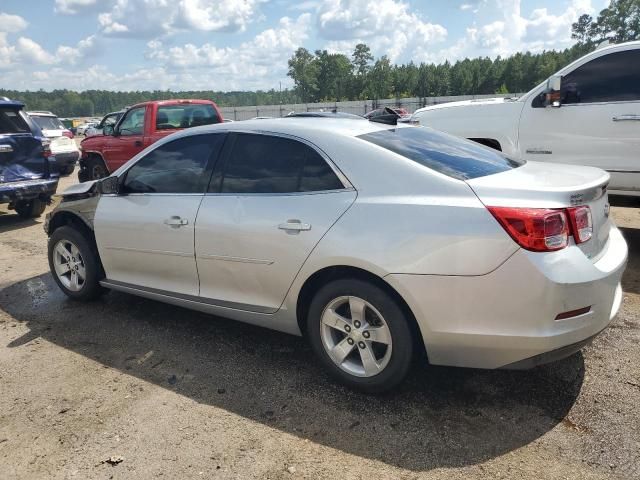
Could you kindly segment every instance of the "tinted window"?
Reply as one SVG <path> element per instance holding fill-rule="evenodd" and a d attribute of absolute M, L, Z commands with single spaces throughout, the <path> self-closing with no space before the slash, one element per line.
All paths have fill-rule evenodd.
<path fill-rule="evenodd" d="M 126 113 L 124 118 L 119 127 L 119 133 L 123 136 L 140 135 L 143 133 L 146 107 L 139 107 L 130 110 Z"/>
<path fill-rule="evenodd" d="M 523 163 L 508 158 L 496 151 L 442 132 L 422 127 L 408 127 L 377 131 L 357 137 L 368 141 L 448 176 L 462 180 L 475 178 L 497 173 L 518 167 Z"/>
<path fill-rule="evenodd" d="M 181 105 L 159 106 L 156 116 L 156 129 L 163 130 L 170 129 L 187 128 L 205 125 L 220 123 L 220 120 L 214 108 L 211 104 L 179 104 Z"/>
<path fill-rule="evenodd" d="M 640 100 L 640 49 L 608 54 L 593 60 L 580 67 L 563 77 L 561 89 L 561 103 L 566 104 Z"/>
<path fill-rule="evenodd" d="M 20 115 L 20 111 L 15 108 L 0 107 L 0 134 L 15 133 L 30 133 L 30 129 L 28 125 Z"/>
<path fill-rule="evenodd" d="M 61 121 L 57 117 L 39 116 L 33 116 L 31 117 L 40 128 L 44 130 L 54 130 L 65 129 L 65 128 Z"/>
<path fill-rule="evenodd" d="M 340 189 L 344 188 L 337 176 L 323 158 L 312 148 L 298 141 L 275 136 L 247 134 L 238 134 L 223 174 L 221 192 L 226 193 L 288 193 L 306 191 L 319 191 Z"/>
<path fill-rule="evenodd" d="M 226 135 L 221 134 L 213 135 L 198 135 L 182 138 L 165 144 L 153 150 L 128 170 L 124 184 L 124 193 L 199 193 L 204 192 L 209 177 L 205 173 L 206 165 L 212 154 L 217 155 L 224 141 Z"/>

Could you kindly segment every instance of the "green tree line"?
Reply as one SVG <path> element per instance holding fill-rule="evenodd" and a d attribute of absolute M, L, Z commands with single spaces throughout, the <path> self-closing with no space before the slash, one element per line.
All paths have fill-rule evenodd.
<path fill-rule="evenodd" d="M 357 44 L 351 56 L 320 50 L 313 52 L 300 47 L 288 61 L 288 74 L 295 84 L 292 89 L 249 92 L 245 91 L 226 92 L 216 91 L 137 91 L 125 92 L 101 90 L 90 90 L 79 92 L 66 90 L 42 91 L 30 91 L 0 90 L 0 96 L 21 100 L 32 110 L 51 110 L 61 117 L 101 115 L 143 101 L 176 98 L 199 98 L 212 99 L 220 106 L 241 106 L 391 98 L 526 92 L 566 65 L 592 50 L 601 42 L 607 40 L 616 43 L 640 39 L 640 0 L 612 0 L 608 7 L 602 10 L 596 18 L 584 14 L 572 26 L 572 36 L 577 42 L 573 47 L 560 51 L 553 50 L 535 54 L 529 52 L 516 54 L 507 58 L 468 58 L 457 62 L 392 64 L 386 55 L 375 60 L 367 44 Z"/>

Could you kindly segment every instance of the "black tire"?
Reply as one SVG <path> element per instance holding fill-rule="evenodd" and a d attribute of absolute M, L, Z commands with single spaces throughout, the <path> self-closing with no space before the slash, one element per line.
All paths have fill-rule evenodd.
<path fill-rule="evenodd" d="M 27 219 L 39 217 L 44 211 L 46 207 L 47 202 L 39 198 L 28 200 L 19 201 L 15 205 L 15 210 L 22 218 Z"/>
<path fill-rule="evenodd" d="M 50 269 L 54 279 L 65 295 L 74 300 L 86 301 L 95 299 L 107 291 L 107 290 L 100 286 L 99 282 L 104 276 L 96 247 L 82 232 L 70 226 L 62 226 L 54 231 L 48 241 L 48 258 Z M 54 264 L 54 250 L 59 241 L 71 241 L 78 248 L 85 271 L 86 275 L 83 283 L 80 289 L 76 291 L 71 290 L 64 285 L 56 272 Z"/>
<path fill-rule="evenodd" d="M 306 333 L 312 347 L 317 356 L 332 376 L 351 388 L 370 393 L 379 393 L 392 389 L 402 382 L 409 370 L 413 358 L 414 341 L 409 319 L 394 299 L 383 289 L 373 283 L 355 278 L 346 278 L 333 281 L 325 285 L 316 293 L 311 302 L 307 318 Z M 326 307 L 335 299 L 345 296 L 356 296 L 371 304 L 382 316 L 388 327 L 392 338 L 392 345 L 391 356 L 385 368 L 378 374 L 367 377 L 360 377 L 347 372 L 336 365 L 326 351 L 322 341 L 321 328 L 321 319 Z"/>
<path fill-rule="evenodd" d="M 108 176 L 108 172 L 102 158 L 96 155 L 91 155 L 85 162 L 85 174 L 88 180 L 97 180 L 104 177 Z"/>
<path fill-rule="evenodd" d="M 75 164 L 70 164 L 72 165 L 68 165 L 62 169 L 60 173 L 62 177 L 63 176 L 67 176 L 73 173 L 73 172 L 75 168 Z"/>

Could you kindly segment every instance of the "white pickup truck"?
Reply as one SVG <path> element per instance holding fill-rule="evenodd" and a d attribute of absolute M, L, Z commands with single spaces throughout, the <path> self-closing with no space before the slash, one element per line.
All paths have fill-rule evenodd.
<path fill-rule="evenodd" d="M 621 44 L 602 47 L 578 59 L 520 98 L 509 99 L 501 98 L 447 103 L 418 109 L 413 115 L 412 122 L 471 139 L 502 151 L 509 156 L 523 159 L 595 166 L 611 173 L 610 193 L 640 196 L 640 40 Z"/>

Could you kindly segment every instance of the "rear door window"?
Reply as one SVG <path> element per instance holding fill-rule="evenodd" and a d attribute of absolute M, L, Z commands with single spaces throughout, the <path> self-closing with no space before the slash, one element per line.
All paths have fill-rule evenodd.
<path fill-rule="evenodd" d="M 25 120 L 21 117 L 19 109 L 14 108 L 0 107 L 0 134 L 25 133 L 31 133 L 31 130 Z"/>
<path fill-rule="evenodd" d="M 498 173 L 521 166 L 524 162 L 510 159 L 497 151 L 457 137 L 424 127 L 404 127 L 381 130 L 359 136 L 358 138 L 372 143 L 402 156 L 440 173 L 461 180 L 466 180 Z"/>
<path fill-rule="evenodd" d="M 167 130 L 200 126 L 214 124 L 222 122 L 212 104 L 179 104 L 173 105 L 159 106 L 156 115 L 156 130 Z"/>
<path fill-rule="evenodd" d="M 342 183 L 323 157 L 311 147 L 297 140 L 272 135 L 240 133 L 236 135 L 234 146 L 228 158 L 221 178 L 213 182 L 210 191 L 220 191 L 224 193 L 251 194 L 261 193 L 274 194 L 335 190 L 344 188 Z"/>
<path fill-rule="evenodd" d="M 61 121 L 57 117 L 41 116 L 30 116 L 40 128 L 44 130 L 59 130 L 65 128 Z"/>

